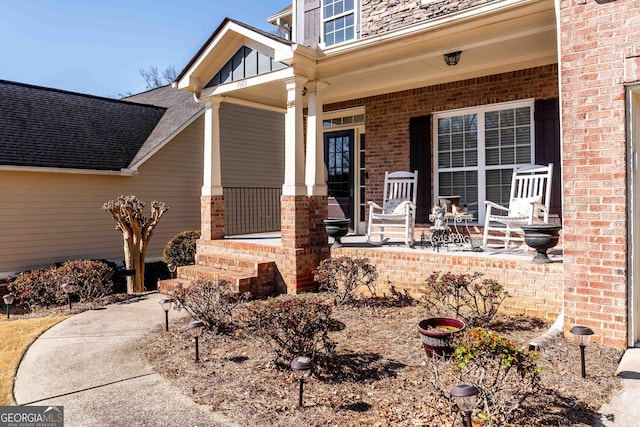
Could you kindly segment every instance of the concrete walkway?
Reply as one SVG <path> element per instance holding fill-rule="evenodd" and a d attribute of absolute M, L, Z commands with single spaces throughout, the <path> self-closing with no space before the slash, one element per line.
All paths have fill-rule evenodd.
<path fill-rule="evenodd" d="M 67 319 L 51 328 L 35 341 L 22 360 L 17 373 L 14 389 L 15 400 L 19 405 L 64 406 L 65 427 L 118 426 L 228 426 L 236 425 L 222 415 L 211 412 L 208 408 L 195 403 L 153 370 L 135 349 L 137 342 L 146 334 L 155 328 L 164 327 L 164 314 L 158 302 L 163 296 L 159 294 L 150 294 L 127 302 L 108 306 L 104 309 L 87 311 Z M 185 314 L 170 310 L 170 322 Z"/>
<path fill-rule="evenodd" d="M 625 352 L 617 370 L 616 374 L 623 378 L 623 390 L 612 398 L 611 402 L 603 406 L 600 410 L 598 419 L 594 422 L 594 426 L 599 427 L 631 427 L 640 426 L 640 412 L 637 407 L 640 402 L 640 348 L 629 349 Z"/>

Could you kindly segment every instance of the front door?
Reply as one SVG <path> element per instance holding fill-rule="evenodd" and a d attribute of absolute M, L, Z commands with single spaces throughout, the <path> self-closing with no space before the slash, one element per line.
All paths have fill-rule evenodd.
<path fill-rule="evenodd" d="M 354 165 L 353 161 L 354 141 L 354 129 L 324 133 L 324 143 L 325 163 L 327 170 L 328 202 L 328 216 L 340 218 L 346 217 L 352 219 L 351 227 L 353 230 L 354 222 Z"/>

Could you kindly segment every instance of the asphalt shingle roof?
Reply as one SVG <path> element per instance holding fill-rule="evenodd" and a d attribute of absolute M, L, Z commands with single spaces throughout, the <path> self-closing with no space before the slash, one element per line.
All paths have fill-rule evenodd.
<path fill-rule="evenodd" d="M 132 165 L 136 163 L 152 152 L 185 126 L 190 123 L 204 112 L 205 106 L 201 103 L 197 103 L 194 99 L 193 94 L 176 89 L 169 86 L 164 86 L 159 88 L 125 98 L 124 100 L 144 104 L 162 107 L 167 109 L 166 111 L 132 161 Z"/>
<path fill-rule="evenodd" d="M 36 167 L 84 169 L 107 171 L 118 171 L 129 166 L 156 127 L 167 108 L 70 92 L 9 81 L 0 80 L 0 165 Z"/>

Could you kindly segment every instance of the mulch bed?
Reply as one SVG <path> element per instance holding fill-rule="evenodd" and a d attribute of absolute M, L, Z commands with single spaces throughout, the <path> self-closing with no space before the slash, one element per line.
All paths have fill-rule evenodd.
<path fill-rule="evenodd" d="M 270 343 L 240 330 L 233 336 L 223 336 L 206 333 L 200 338 L 200 363 L 194 363 L 194 344 L 186 329 L 186 323 L 173 325 L 168 333 L 159 328 L 140 345 L 140 349 L 155 368 L 195 401 L 227 415 L 241 425 L 262 426 L 362 426 L 433 426 L 462 425 L 455 406 L 448 399 L 444 399 L 434 390 L 429 377 L 432 373 L 417 333 L 417 323 L 426 316 L 423 308 L 417 305 L 400 307 L 335 307 L 333 318 L 345 324 L 344 329 L 330 333 L 337 346 L 333 369 L 320 372 L 305 381 L 303 409 L 298 408 L 298 381 L 289 368 L 275 365 Z M 572 341 L 559 337 L 546 342 L 540 353 L 541 380 L 539 389 L 525 401 L 514 426 L 591 426 L 598 410 L 621 385 L 621 380 L 614 375 L 622 352 L 595 344 L 587 346 L 587 379 L 581 379 L 579 349 Z M 523 347 L 547 330 L 549 324 L 534 318 L 519 316 L 500 316 L 491 327 Z"/>

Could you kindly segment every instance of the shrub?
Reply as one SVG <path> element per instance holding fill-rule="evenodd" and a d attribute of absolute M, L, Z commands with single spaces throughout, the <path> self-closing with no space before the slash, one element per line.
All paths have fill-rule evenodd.
<path fill-rule="evenodd" d="M 366 288 L 370 296 L 376 296 L 376 289 L 374 282 L 378 276 L 375 266 L 371 265 L 367 258 L 353 258 L 346 256 L 341 257 L 325 259 L 320 264 L 313 272 L 314 278 L 319 284 L 320 290 L 328 291 L 335 294 L 337 302 L 341 305 L 351 303 L 356 299 L 357 292 L 362 288 Z"/>
<path fill-rule="evenodd" d="M 502 302 L 509 296 L 502 285 L 493 279 L 482 279 L 482 273 L 466 274 L 460 274 L 433 272 L 426 281 L 427 288 L 427 294 L 423 297 L 423 301 L 430 314 L 439 316 L 448 315 L 463 320 L 468 327 L 488 325 L 497 312 Z"/>
<path fill-rule="evenodd" d="M 285 296 L 275 299 L 269 299 L 265 301 L 256 301 L 248 307 L 246 314 L 247 325 L 256 335 L 269 338 L 275 346 L 275 361 L 288 364 L 295 356 L 302 355 L 309 356 L 318 364 L 322 365 L 326 358 L 334 353 L 335 343 L 329 339 L 328 333 L 336 322 L 331 317 L 332 303 L 308 296 Z"/>
<path fill-rule="evenodd" d="M 195 263 L 196 246 L 196 240 L 200 239 L 201 233 L 198 229 L 197 231 L 184 231 L 177 234 L 165 245 L 163 253 L 164 261 L 168 264 L 173 264 L 177 266 L 192 265 Z"/>
<path fill-rule="evenodd" d="M 54 305 L 60 305 L 66 303 L 66 297 L 54 279 L 53 274 L 54 267 L 46 269 L 35 269 L 20 273 L 8 286 L 8 290 L 16 296 L 16 304 L 21 305 L 26 305 L 32 311 L 39 307 L 48 307 Z"/>
<path fill-rule="evenodd" d="M 450 399 L 449 392 L 454 385 L 462 383 L 470 384 L 479 389 L 478 405 L 482 407 L 479 416 L 485 425 L 510 425 L 522 403 L 538 387 L 540 368 L 536 365 L 540 355 L 536 351 L 528 352 L 515 346 L 509 340 L 497 333 L 488 331 L 483 328 L 473 328 L 457 336 L 454 341 L 454 353 L 452 359 L 433 359 L 429 365 L 434 372 L 430 379 L 439 392 L 442 399 Z"/>
<path fill-rule="evenodd" d="M 77 261 L 68 261 L 58 268 L 53 269 L 53 275 L 54 279 L 59 286 L 64 283 L 69 282 L 76 286 L 75 294 L 82 300 L 88 301 L 103 297 L 112 293 L 113 284 L 112 280 L 114 272 L 112 268 L 104 262 L 88 260 L 79 260 Z"/>
<path fill-rule="evenodd" d="M 202 321 L 207 329 L 217 333 L 226 334 L 232 332 L 235 328 L 236 324 L 233 318 L 233 311 L 240 304 L 249 299 L 249 293 L 240 293 L 234 290 L 229 282 L 223 280 L 219 281 L 204 280 L 200 279 L 193 282 L 186 288 L 182 283 L 176 287 L 174 293 L 174 299 L 178 309 L 184 308 L 193 318 Z"/>
<path fill-rule="evenodd" d="M 59 266 L 52 266 L 46 269 L 36 269 L 19 274 L 9 286 L 9 290 L 14 293 L 19 304 L 28 306 L 32 311 L 38 307 L 48 307 L 54 305 L 62 305 L 66 303 L 67 297 L 59 286 L 69 281 L 76 286 L 76 294 L 82 300 L 92 300 L 112 293 L 112 283 L 113 269 L 103 261 L 79 260 L 66 262 Z"/>

